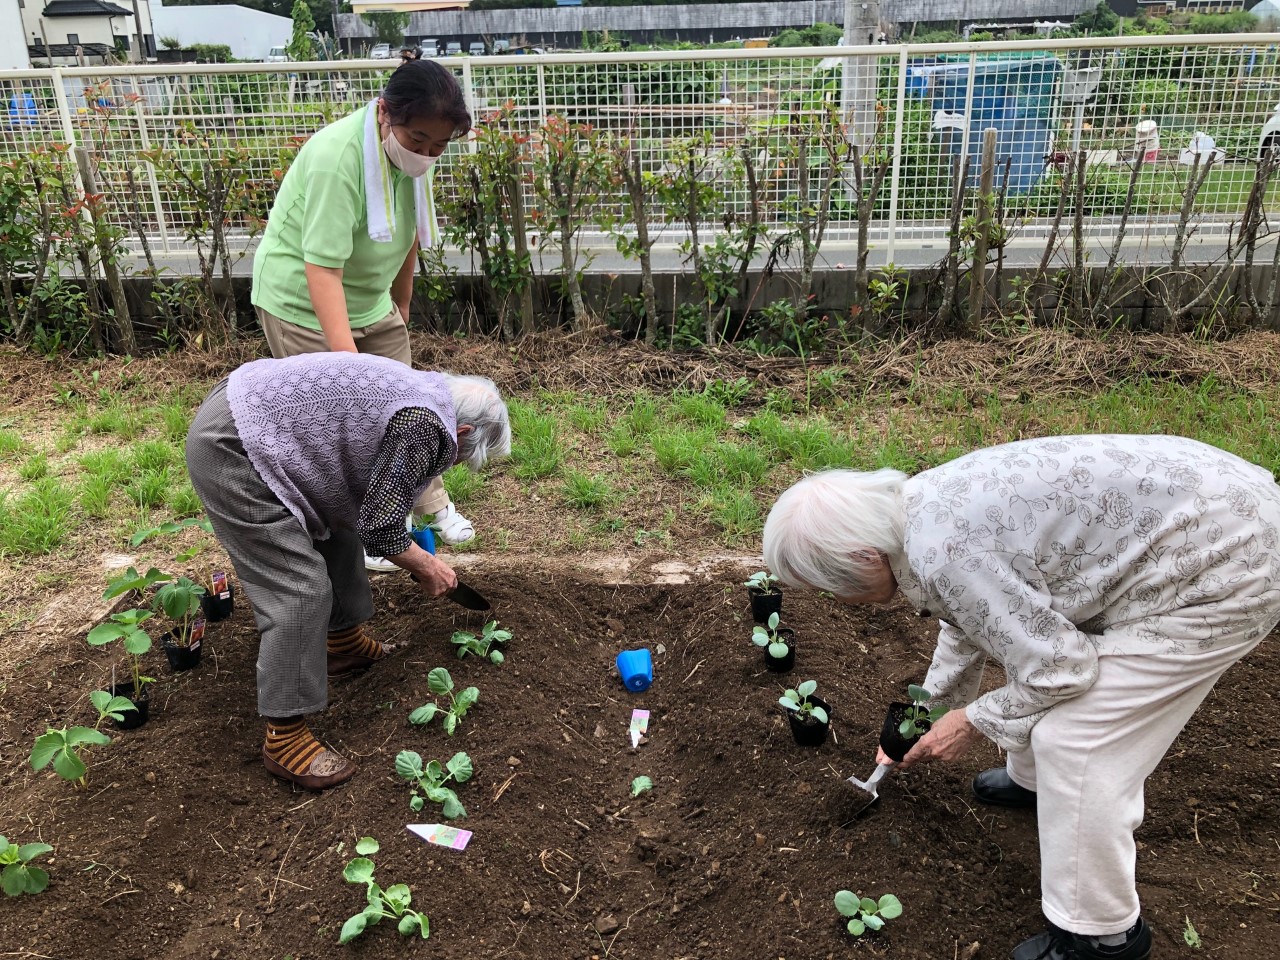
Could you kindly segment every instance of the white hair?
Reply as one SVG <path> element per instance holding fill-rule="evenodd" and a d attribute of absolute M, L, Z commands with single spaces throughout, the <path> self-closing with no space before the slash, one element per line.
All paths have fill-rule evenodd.
<path fill-rule="evenodd" d="M 844 596 L 858 595 L 876 586 L 883 568 L 879 554 L 893 554 L 902 551 L 904 535 L 902 486 L 908 475 L 896 470 L 884 469 L 872 472 L 841 470 L 824 471 L 804 478 L 783 492 L 769 513 L 762 536 L 766 566 L 786 585 L 813 588 Z"/>
<path fill-rule="evenodd" d="M 472 470 L 480 470 L 489 460 L 509 455 L 511 447 L 511 434 L 507 408 L 492 380 L 483 377 L 443 373 L 444 377 L 453 400 L 456 425 L 472 427 L 466 435 L 458 437 L 458 461 Z"/>

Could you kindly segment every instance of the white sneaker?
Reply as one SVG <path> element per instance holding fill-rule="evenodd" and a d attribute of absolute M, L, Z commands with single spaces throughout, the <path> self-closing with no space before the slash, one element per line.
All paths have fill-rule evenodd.
<path fill-rule="evenodd" d="M 464 543 L 474 538 L 475 532 L 473 524 L 450 503 L 435 515 L 435 522 L 439 529 L 439 539 L 450 545 L 455 545 Z"/>
<path fill-rule="evenodd" d="M 365 554 L 365 566 L 367 570 L 375 572 L 391 572 L 400 569 L 395 563 L 381 556 L 372 556 Z"/>

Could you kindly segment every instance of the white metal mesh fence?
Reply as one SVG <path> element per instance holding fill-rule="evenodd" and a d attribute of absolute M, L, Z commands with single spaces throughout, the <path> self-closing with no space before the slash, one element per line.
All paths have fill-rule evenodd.
<path fill-rule="evenodd" d="M 1029 235 L 1067 227 L 1080 207 L 1088 233 L 1105 234 L 1127 215 L 1129 235 L 1150 238 L 1170 232 L 1187 200 L 1187 183 L 1211 161 L 1191 205 L 1199 232 L 1226 232 L 1244 209 L 1261 149 L 1273 138 L 1280 147 L 1280 35 L 1253 35 L 810 49 L 464 58 L 442 60 L 460 77 L 477 123 L 505 108 L 505 123 L 536 149 L 543 123 L 552 116 L 591 126 L 609 142 L 626 140 L 655 183 L 698 153 L 699 175 L 716 188 L 715 201 L 696 214 L 708 231 L 756 210 L 771 227 L 790 229 L 835 173 L 829 236 L 851 235 L 857 224 L 857 162 L 865 192 L 883 167 L 883 185 L 870 208 L 872 241 L 883 244 L 943 238 L 952 219 L 955 178 L 966 174 L 969 186 L 961 217 L 973 205 L 984 129 L 996 129 L 996 183 L 1010 217 Z M 112 214 L 129 234 L 140 227 L 171 249 L 202 227 L 196 196 L 209 169 L 233 172 L 240 198 L 230 217 L 232 231 L 267 213 L 277 183 L 304 138 L 376 96 L 390 74 L 385 61 L 311 64 L 77 69 L 11 72 L 0 78 L 0 161 L 47 144 L 72 140 L 95 157 L 100 190 L 115 200 Z M 468 188 L 452 174 L 473 143 L 451 147 L 435 176 L 443 200 Z M 673 236 L 683 233 L 682 212 L 655 202 L 653 219 Z M 626 217 L 620 186 L 600 210 Z"/>

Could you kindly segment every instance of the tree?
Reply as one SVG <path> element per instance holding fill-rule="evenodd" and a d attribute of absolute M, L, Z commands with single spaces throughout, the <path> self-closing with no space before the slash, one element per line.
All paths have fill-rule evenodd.
<path fill-rule="evenodd" d="M 833 24 L 819 23 L 802 29 L 788 29 L 781 32 L 772 40 L 770 45 L 776 47 L 809 46 L 835 46 L 839 44 L 843 34 L 841 27 Z"/>
<path fill-rule="evenodd" d="M 315 23 L 310 9 L 305 0 L 295 0 L 292 10 L 293 27 L 291 39 L 285 50 L 292 61 L 299 62 L 308 62 L 315 59 L 315 51 L 311 35 L 315 30 Z"/>
<path fill-rule="evenodd" d="M 376 40 L 395 45 L 401 43 L 410 20 L 408 13 L 387 12 L 371 13 L 360 13 L 361 20 L 373 30 Z"/>
<path fill-rule="evenodd" d="M 1111 36 L 1117 33 L 1120 23 L 1120 18 L 1106 3 L 1101 0 L 1092 12 L 1087 12 L 1076 18 L 1072 25 L 1073 32 L 1095 36 Z"/>

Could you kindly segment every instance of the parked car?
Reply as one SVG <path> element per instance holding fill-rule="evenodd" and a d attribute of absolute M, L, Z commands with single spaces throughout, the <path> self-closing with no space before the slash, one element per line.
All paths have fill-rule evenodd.
<path fill-rule="evenodd" d="M 1280 104 L 1276 104 L 1271 115 L 1261 129 L 1257 155 L 1260 160 L 1265 158 L 1272 150 L 1280 150 Z"/>
<path fill-rule="evenodd" d="M 438 40 L 434 38 L 427 38 L 420 41 L 420 47 L 422 51 L 422 55 L 426 57 L 436 57 L 440 55 L 440 49 Z"/>
<path fill-rule="evenodd" d="M 390 43 L 377 43 L 372 49 L 369 56 L 374 59 L 391 59 L 391 50 Z"/>
<path fill-rule="evenodd" d="M 281 45 L 271 47 L 265 61 L 271 63 L 281 63 L 288 62 L 290 59 L 288 55 L 286 46 Z"/>
<path fill-rule="evenodd" d="M 486 45 L 482 42 L 472 42 L 468 48 L 468 53 L 472 56 L 482 56 L 486 54 Z"/>
<path fill-rule="evenodd" d="M 445 55 L 448 56 L 457 56 L 462 54 L 462 46 L 460 42 L 448 42 L 446 46 Z"/>
<path fill-rule="evenodd" d="M 510 40 L 505 38 L 500 38 L 493 41 L 493 51 L 495 55 L 509 53 L 511 45 Z"/>

